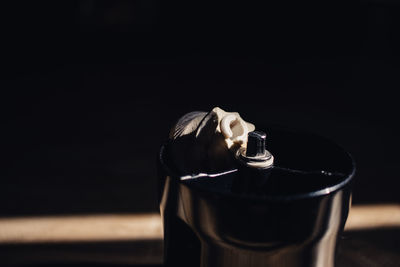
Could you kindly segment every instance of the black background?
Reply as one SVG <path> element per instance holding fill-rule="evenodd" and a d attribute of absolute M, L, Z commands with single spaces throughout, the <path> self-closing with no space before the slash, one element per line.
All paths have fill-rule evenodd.
<path fill-rule="evenodd" d="M 269 1 L 263 4 L 222 2 L 162 1 L 84 1 L 20 2 L 1 3 L 1 63 L 3 68 L 1 82 L 1 149 L 0 216 L 157 211 L 155 160 L 159 147 L 176 119 L 192 110 L 209 110 L 215 106 L 240 113 L 249 122 L 273 124 L 313 132 L 331 138 L 346 148 L 355 157 L 358 169 L 353 198 L 354 203 L 399 203 L 398 132 L 399 47 L 400 5 L 393 1 Z"/>

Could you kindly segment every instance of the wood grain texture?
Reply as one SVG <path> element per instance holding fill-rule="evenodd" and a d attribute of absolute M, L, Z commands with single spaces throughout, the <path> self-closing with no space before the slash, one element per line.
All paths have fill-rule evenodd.
<path fill-rule="evenodd" d="M 0 243 L 39 243 L 82 242 L 109 241 L 120 241 L 143 240 L 162 239 L 162 233 L 161 220 L 159 214 L 140 214 L 128 215 L 118 214 L 108 215 L 108 214 L 69 216 L 53 216 L 31 217 L 9 218 L 0 218 Z"/>
<path fill-rule="evenodd" d="M 0 218 L 0 263 L 8 265 L 53 264 L 57 263 L 68 264 L 109 264 L 158 265 L 162 264 L 162 225 L 160 215 L 155 213 L 147 214 L 110 214 L 54 216 L 18 217 Z M 343 236 L 339 241 L 338 256 L 337 261 L 339 267 L 362 266 L 380 267 L 384 266 L 393 267 L 400 261 L 398 250 L 400 239 L 400 205 L 394 204 L 390 205 L 365 205 L 352 207 Z"/>
<path fill-rule="evenodd" d="M 151 213 L 147 214 L 110 214 L 55 216 L 21 217 L 0 218 L 0 243 L 44 243 L 76 242 L 140 240 L 158 239 L 162 239 L 162 225 L 160 216 L 156 213 Z M 346 231 L 372 229 L 386 227 L 400 227 L 400 205 L 391 204 L 393 205 L 365 205 L 352 207 L 345 229 Z"/>
<path fill-rule="evenodd" d="M 380 205 L 365 205 L 353 206 L 350 211 L 348 219 L 346 223 L 345 230 L 356 230 L 371 229 L 385 227 L 400 227 L 400 204 L 388 204 L 386 205 L 382 204 Z"/>

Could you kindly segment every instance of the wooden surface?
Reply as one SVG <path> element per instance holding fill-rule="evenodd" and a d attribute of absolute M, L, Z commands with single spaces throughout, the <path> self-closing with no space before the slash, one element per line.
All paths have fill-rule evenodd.
<path fill-rule="evenodd" d="M 0 218 L 0 244 L 49 243 L 72 242 L 115 241 L 121 241 L 162 239 L 162 223 L 159 214 L 153 213 L 147 214 L 117 214 L 111 215 L 107 214 L 89 215 L 52 216 L 5 218 Z M 400 205 L 362 205 L 352 207 L 345 229 L 347 231 L 356 231 L 381 228 L 400 227 Z"/>
<path fill-rule="evenodd" d="M 58 263 L 76 265 L 87 264 L 144 265 L 162 265 L 162 226 L 160 216 L 154 213 L 147 214 L 108 214 L 86 215 L 13 217 L 0 219 L 0 257 L 5 265 L 30 265 L 51 264 Z M 398 252 L 400 223 L 400 205 L 367 205 L 353 206 L 343 235 L 339 242 L 337 266 L 396 266 L 396 262 L 400 262 L 400 257 Z"/>
<path fill-rule="evenodd" d="M 102 215 L 57 216 L 27 217 L 15 218 L 0 218 L 0 243 L 4 244 L 37 243 L 84 242 L 107 241 L 120 241 L 141 240 L 162 239 L 162 229 L 160 216 L 157 214 L 145 214 L 125 215 L 121 214 L 109 215 L 106 214 Z"/>

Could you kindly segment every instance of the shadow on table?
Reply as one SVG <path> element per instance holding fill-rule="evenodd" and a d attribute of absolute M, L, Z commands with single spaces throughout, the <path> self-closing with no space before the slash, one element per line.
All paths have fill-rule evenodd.
<path fill-rule="evenodd" d="M 0 245 L 0 252 L 1 266 L 128 266 L 161 266 L 162 262 L 163 249 L 162 240 L 158 239 L 152 240 L 113 241 L 101 242 L 82 242 L 60 243 L 28 244 L 4 244 Z"/>
<path fill-rule="evenodd" d="M 124 241 L 102 242 L 83 242 L 42 244 L 0 245 L 0 255 L 2 266 L 53 266 L 57 265 L 62 266 L 132 266 L 137 267 L 144 266 L 151 267 L 162 266 L 162 257 L 163 251 L 162 240 L 158 239 L 152 240 L 140 240 Z M 400 261 L 400 257 L 398 249 L 400 246 L 400 228 L 382 228 L 357 231 L 348 231 L 343 234 L 338 243 L 337 257 L 336 262 L 336 267 L 395 267 Z"/>
<path fill-rule="evenodd" d="M 400 245 L 400 227 L 394 227 L 392 228 L 380 228 L 355 231 L 349 231 L 344 233 L 338 243 L 338 249 L 336 265 L 339 267 L 393 267 L 398 266 L 400 259 L 399 249 Z"/>

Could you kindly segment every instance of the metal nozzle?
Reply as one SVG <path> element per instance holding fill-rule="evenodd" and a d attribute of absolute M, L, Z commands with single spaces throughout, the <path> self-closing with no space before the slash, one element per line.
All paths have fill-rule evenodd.
<path fill-rule="evenodd" d="M 248 139 L 246 153 L 246 157 L 253 157 L 251 158 L 261 157 L 265 156 L 266 151 L 265 146 L 266 133 L 258 131 L 248 132 Z"/>
<path fill-rule="evenodd" d="M 265 147 L 266 139 L 266 133 L 259 131 L 248 132 L 247 146 L 246 150 L 243 149 L 238 152 L 239 159 L 243 161 L 247 165 L 252 167 L 265 168 L 272 166 L 273 162 L 273 156 L 267 151 Z"/>

